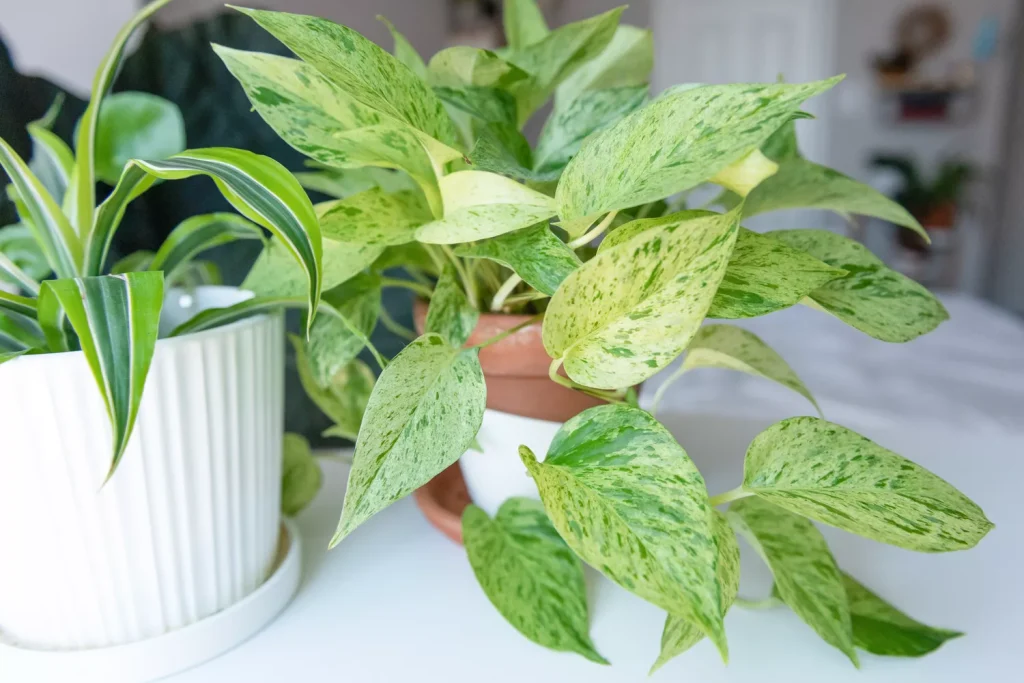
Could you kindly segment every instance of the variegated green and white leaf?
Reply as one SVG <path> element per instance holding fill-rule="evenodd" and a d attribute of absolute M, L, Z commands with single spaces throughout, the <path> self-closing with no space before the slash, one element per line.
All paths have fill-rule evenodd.
<path fill-rule="evenodd" d="M 131 253 L 123 257 L 114 263 L 109 270 L 109 274 L 114 275 L 147 270 L 152 262 L 156 252 L 148 250 L 140 250 Z M 168 279 L 165 273 L 165 284 L 169 284 Z"/>
<path fill-rule="evenodd" d="M 35 299 L 21 296 L 17 294 L 13 294 L 3 289 L 0 289 L 0 311 L 19 315 L 30 318 L 37 318 L 37 305 Z"/>
<path fill-rule="evenodd" d="M 479 312 L 471 305 L 461 284 L 454 266 L 447 263 L 438 281 L 431 298 L 425 323 L 425 332 L 439 334 L 452 346 L 457 348 L 464 345 L 474 330 L 479 318 Z"/>
<path fill-rule="evenodd" d="M 978 506 L 951 485 L 927 470 L 844 427 L 813 417 L 798 417 L 779 422 L 757 436 L 747 450 L 744 472 L 744 488 L 779 507 L 865 537 L 911 550 L 937 552 L 966 549 L 975 546 L 993 526 Z"/>
<path fill-rule="evenodd" d="M 321 387 L 329 385 L 333 377 L 354 359 L 361 351 L 376 325 L 381 305 L 381 277 L 375 273 L 361 273 L 336 287 L 323 293 L 323 301 L 334 308 L 342 316 L 320 315 L 313 324 L 309 337 L 308 352 L 314 378 Z"/>
<path fill-rule="evenodd" d="M 578 234 L 599 215 L 661 199 L 696 186 L 759 146 L 809 98 L 832 88 L 838 78 L 804 84 L 750 84 L 702 86 L 676 89 L 662 95 L 591 139 L 564 170 L 556 194 L 563 225 L 574 235 Z"/>
<path fill-rule="evenodd" d="M 128 41 L 134 32 L 170 0 L 153 0 L 132 17 L 118 32 L 97 70 L 93 80 L 89 102 L 78 123 L 78 132 L 75 145 L 75 169 L 70 194 L 73 200 L 69 209 L 70 222 L 85 240 L 93 231 L 94 220 L 98 220 L 99 216 L 94 216 L 96 175 L 95 164 L 100 113 L 104 98 L 110 89 L 119 69 Z M 85 275 L 98 274 L 86 269 Z M 56 269 L 62 277 L 68 277 Z"/>
<path fill-rule="evenodd" d="M 783 209 L 826 209 L 846 214 L 859 214 L 880 218 L 911 229 L 926 237 L 925 232 L 916 219 L 903 207 L 871 187 L 831 169 L 803 159 L 792 159 L 780 165 L 779 170 L 750 193 L 746 200 L 744 213 L 746 217 Z"/>
<path fill-rule="evenodd" d="M 357 441 L 341 518 L 331 544 L 335 545 L 371 516 L 423 485 L 457 460 L 469 447 L 481 425 L 486 401 L 486 388 L 476 349 L 459 350 L 452 347 L 439 335 L 427 334 L 407 345 L 380 375 L 369 400 Z"/>
<path fill-rule="evenodd" d="M 94 149 L 94 164 L 96 177 L 106 183 L 113 185 L 117 183 L 125 165 L 133 158 L 160 160 L 181 152 L 186 148 L 185 125 L 182 113 L 173 102 L 149 93 L 128 91 L 112 94 L 105 97 L 99 112 Z"/>
<path fill-rule="evenodd" d="M 628 220 L 628 213 L 625 222 L 611 230 L 598 245 L 598 254 L 624 243 L 649 230 L 660 230 L 664 225 L 677 223 L 705 217 L 723 215 L 713 211 L 697 209 L 686 209 L 661 216 Z"/>
<path fill-rule="evenodd" d="M 337 201 L 316 206 L 323 238 L 362 245 L 385 246 L 398 245 L 414 241 L 416 228 L 432 220 L 431 210 L 421 194 L 416 191 L 403 191 L 388 193 L 379 186 Z"/>
<path fill-rule="evenodd" d="M 304 189 L 321 193 L 337 199 L 343 199 L 363 191 L 378 187 L 389 193 L 416 189 L 416 184 L 408 174 L 390 169 L 369 166 L 349 169 L 330 168 L 325 166 L 320 166 L 314 171 L 294 173 L 296 178 Z"/>
<path fill-rule="evenodd" d="M 647 99 L 647 85 L 585 91 L 572 100 L 558 100 L 543 129 L 534 154 L 535 170 L 539 173 L 559 173 L 579 151 L 586 139 L 593 134 L 609 127 L 642 105 Z"/>
<path fill-rule="evenodd" d="M 830 265 L 800 249 L 788 245 L 780 240 L 741 228 L 731 257 L 708 314 L 710 318 L 739 319 L 764 315 L 796 304 L 817 289 L 845 275 L 846 271 Z"/>
<path fill-rule="evenodd" d="M 733 531 L 722 513 L 715 511 L 713 529 L 718 556 L 717 573 L 722 588 L 721 601 L 723 614 L 729 609 L 735 600 L 738 592 L 740 575 L 740 563 L 739 548 Z M 659 656 L 651 668 L 649 676 L 673 658 L 685 652 L 698 642 L 704 638 L 704 633 L 692 622 L 685 618 L 668 614 L 663 627 Z"/>
<path fill-rule="evenodd" d="M 281 499 L 281 513 L 287 516 L 294 516 L 307 506 L 316 496 L 322 484 L 322 472 L 318 463 L 312 455 L 308 440 L 299 434 L 287 433 L 284 436 Z"/>
<path fill-rule="evenodd" d="M 496 173 L 523 181 L 548 182 L 557 178 L 557 173 L 533 171 L 533 154 L 528 141 L 515 126 L 501 123 L 474 122 L 475 141 L 470 157 L 474 169 Z"/>
<path fill-rule="evenodd" d="M 530 286 L 547 295 L 553 295 L 566 277 L 582 265 L 581 261 L 574 251 L 557 237 L 545 222 L 531 227 L 473 243 L 460 245 L 455 250 L 456 255 L 465 258 L 487 258 L 510 268 Z"/>
<path fill-rule="evenodd" d="M 843 577 L 852 620 L 854 645 L 875 655 L 907 657 L 919 657 L 933 652 L 946 642 L 965 634 L 956 631 L 928 626 L 908 616 L 875 594 L 844 571 Z"/>
<path fill-rule="evenodd" d="M 76 277 L 83 264 L 83 248 L 80 240 L 60 208 L 39 180 L 32 174 L 25 161 L 0 137 L 0 165 L 10 178 L 16 194 L 16 203 L 24 225 L 28 227 L 53 271 L 60 277 Z"/>
<path fill-rule="evenodd" d="M 29 162 L 29 167 L 57 204 L 61 205 L 70 184 L 75 164 L 73 153 L 66 143 L 52 131 L 37 122 L 28 123 L 27 129 L 32 142 L 32 157 Z"/>
<path fill-rule="evenodd" d="M 409 42 L 402 33 L 398 31 L 391 21 L 382 16 L 378 15 L 377 19 L 385 24 L 391 34 L 394 41 L 394 46 L 393 53 L 396 59 L 417 76 L 422 79 L 426 79 L 427 75 L 427 68 L 425 62 L 416 50 Z"/>
<path fill-rule="evenodd" d="M 0 365 L 17 358 L 28 353 L 30 349 L 18 349 L 20 350 L 10 351 L 0 350 Z"/>
<path fill-rule="evenodd" d="M 60 319 L 51 312 L 60 307 L 75 331 L 105 403 L 112 429 L 112 460 L 108 478 L 112 476 L 124 452 L 133 429 L 157 338 L 160 314 L 163 302 L 163 274 L 155 271 L 111 276 L 50 280 L 43 283 L 39 303 L 41 322 Z"/>
<path fill-rule="evenodd" d="M 701 474 L 671 434 L 645 411 L 622 405 L 606 405 L 588 409 L 565 423 L 554 437 L 545 460 L 540 463 L 525 445 L 520 447 L 521 458 L 538 487 L 545 509 L 559 533 L 581 558 L 620 585 L 665 610 L 697 623 L 725 657 L 727 649 L 723 623 L 722 590 L 717 573 L 718 549 L 713 530 L 714 517 Z"/>
<path fill-rule="evenodd" d="M 405 124 L 447 145 L 457 145 L 457 133 L 441 102 L 431 91 L 427 84 L 390 54 L 352 29 L 317 17 L 282 12 L 237 8 L 253 19 L 337 87 L 364 106 Z"/>
<path fill-rule="evenodd" d="M 695 218 L 674 215 L 649 221 L 661 227 L 648 229 L 615 247 L 602 251 L 566 278 L 547 307 L 543 331 L 544 346 L 552 358 L 562 359 L 569 378 L 586 386 L 603 389 L 617 389 L 636 385 L 670 364 L 686 347 L 704 319 L 726 267 L 736 237 L 738 212 Z"/>
<path fill-rule="evenodd" d="M 36 349 L 47 349 L 47 341 L 39 324 L 36 320 L 17 315 L 8 315 L 0 311 L 0 352 L 8 353 L 27 352 Z M 52 351 L 57 349 L 48 349 Z"/>
<path fill-rule="evenodd" d="M 51 269 L 43 252 L 33 235 L 33 231 L 28 226 L 19 223 L 0 228 L 0 280 L 5 280 L 22 288 L 33 295 L 37 295 L 39 287 L 38 281 L 50 274 Z"/>
<path fill-rule="evenodd" d="M 521 69 L 490 50 L 467 46 L 453 46 L 442 50 L 431 58 L 428 68 L 428 79 L 432 86 L 454 88 L 471 86 L 503 89 L 527 79 L 529 75 Z"/>
<path fill-rule="evenodd" d="M 459 171 L 443 177 L 440 184 L 445 210 L 443 218 L 422 225 L 416 232 L 416 238 L 422 242 L 434 244 L 452 244 L 483 239 L 525 228 L 555 216 L 553 199 L 503 176 L 483 171 Z"/>
<path fill-rule="evenodd" d="M 231 306 L 206 309 L 174 328 L 168 336 L 173 337 L 194 333 L 228 324 L 254 316 L 286 309 L 297 310 L 305 309 L 306 304 L 303 297 L 254 297 L 240 302 Z"/>
<path fill-rule="evenodd" d="M 771 232 L 768 236 L 807 253 L 831 266 L 847 271 L 846 276 L 833 280 L 810 292 L 809 297 L 817 305 L 849 325 L 877 339 L 888 342 L 907 342 L 933 330 L 949 317 L 942 303 L 922 285 L 889 268 L 862 245 L 852 240 L 825 230 L 788 230 Z"/>
<path fill-rule="evenodd" d="M 509 48 L 514 51 L 521 50 L 544 39 L 550 31 L 542 13 L 534 0 L 504 0 L 503 5 L 503 24 L 505 35 Z"/>
<path fill-rule="evenodd" d="M 296 261 L 291 252 L 276 239 L 270 239 L 243 282 L 242 287 L 253 292 L 258 296 L 281 296 L 286 297 L 305 296 L 308 286 L 308 279 L 304 270 Z M 322 238 L 323 290 L 330 290 L 353 277 L 371 265 L 383 253 L 383 246 L 357 244 Z"/>
<path fill-rule="evenodd" d="M 540 502 L 524 498 L 510 498 L 502 504 L 493 520 L 478 506 L 470 504 L 462 514 L 463 540 L 471 566 L 479 584 L 493 605 L 511 625 L 533 642 L 556 651 L 575 652 L 592 661 L 603 664 L 609 663 L 596 650 L 590 638 L 586 588 L 582 564 L 551 524 Z"/>
<path fill-rule="evenodd" d="M 184 220 L 173 229 L 149 263 L 144 269 L 164 271 L 166 280 L 173 280 L 177 272 L 197 255 L 205 250 L 239 240 L 262 239 L 263 234 L 260 228 L 248 220 L 236 214 L 228 213 L 214 213 L 194 216 Z"/>
<path fill-rule="evenodd" d="M 355 441 L 359 430 L 369 397 L 375 382 L 375 376 L 368 366 L 358 359 L 352 361 L 333 376 L 327 384 L 322 386 L 315 380 L 309 361 L 306 342 L 296 335 L 288 335 L 295 350 L 297 371 L 304 391 L 316 405 L 334 424 L 323 433 L 324 436 L 332 436 Z"/>
<path fill-rule="evenodd" d="M 493 87 L 473 86 L 462 86 L 456 87 L 434 86 L 435 93 L 447 104 L 463 112 L 486 122 L 497 123 L 514 126 L 516 121 L 516 101 L 510 93 Z"/>
<path fill-rule="evenodd" d="M 628 25 L 619 25 L 606 48 L 595 57 L 584 64 L 557 88 L 555 98 L 557 107 L 564 107 L 564 103 L 572 102 L 587 91 L 645 86 L 649 81 L 654 59 L 653 39 L 651 30 Z"/>
<path fill-rule="evenodd" d="M 820 531 L 807 519 L 758 498 L 747 498 L 731 503 L 726 515 L 734 528 L 757 552 L 771 569 L 778 594 L 795 613 L 827 642 L 843 652 L 855 666 L 859 666 L 854 644 L 850 611 L 841 573 Z"/>

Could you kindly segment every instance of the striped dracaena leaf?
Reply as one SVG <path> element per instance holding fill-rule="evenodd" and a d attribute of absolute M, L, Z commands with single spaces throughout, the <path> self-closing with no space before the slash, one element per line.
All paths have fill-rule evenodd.
<path fill-rule="evenodd" d="M 431 91 L 428 85 L 390 54 L 352 29 L 317 17 L 261 10 L 237 8 L 249 16 L 342 91 L 365 107 L 411 127 L 447 145 L 457 145 L 457 133 L 441 102 Z"/>
<path fill-rule="evenodd" d="M 232 323 L 252 316 L 285 309 L 304 309 L 306 305 L 305 300 L 300 297 L 254 297 L 227 307 L 212 308 L 204 310 L 174 328 L 168 336 L 173 337 L 194 333 Z"/>
<path fill-rule="evenodd" d="M 702 323 L 723 275 L 736 238 L 738 211 L 695 218 L 673 215 L 655 220 L 658 229 L 649 229 L 612 248 L 603 250 L 564 280 L 548 306 L 543 327 L 543 343 L 551 358 L 562 359 L 568 377 L 589 387 L 605 389 L 626 388 L 642 382 L 670 363 L 687 345 Z"/>
<path fill-rule="evenodd" d="M 15 191 L 16 203 L 24 224 L 30 229 L 53 271 L 60 277 L 70 278 L 78 275 L 83 263 L 83 251 L 81 241 L 60 208 L 39 180 L 29 169 L 25 162 L 4 140 L 0 138 L 0 165 L 10 178 Z"/>
<path fill-rule="evenodd" d="M 542 40 L 551 32 L 535 0 L 506 0 L 503 4 L 503 26 L 509 48 L 514 51 L 521 50 Z"/>
<path fill-rule="evenodd" d="M 744 470 L 744 488 L 767 501 L 787 510 L 878 541 L 917 551 L 938 552 L 966 549 L 975 546 L 993 526 L 978 506 L 950 484 L 918 465 L 841 426 L 817 418 L 799 417 L 779 422 L 758 435 L 748 448 Z"/>
<path fill-rule="evenodd" d="M 554 204 L 551 198 L 503 176 L 483 171 L 459 171 L 443 177 L 439 182 L 444 204 L 444 217 L 418 227 L 415 238 L 421 242 L 433 244 L 452 244 L 483 239 L 525 228 L 555 216 Z"/>
<path fill-rule="evenodd" d="M 323 294 L 323 301 L 341 315 L 320 316 L 314 323 L 308 339 L 309 360 L 316 381 L 321 385 L 327 385 L 336 374 L 359 354 L 376 325 L 381 308 L 381 279 L 377 273 L 362 273 Z"/>
<path fill-rule="evenodd" d="M 597 651 L 590 639 L 586 589 L 582 564 L 551 524 L 540 502 L 523 498 L 511 498 L 503 503 L 493 519 L 477 506 L 470 504 L 462 514 L 463 540 L 470 563 L 478 582 L 490 601 L 508 622 L 531 641 L 556 651 L 575 652 L 592 661 L 603 664 L 609 663 Z"/>
<path fill-rule="evenodd" d="M 75 168 L 72 195 L 74 199 L 70 214 L 72 223 L 84 238 L 92 233 L 94 221 L 96 170 L 95 158 L 98 128 L 102 103 L 117 74 L 127 43 L 134 31 L 171 0 L 155 0 L 143 8 L 119 30 L 96 72 L 92 85 L 90 100 L 78 124 L 78 134 L 75 147 Z"/>
<path fill-rule="evenodd" d="M 960 632 L 928 626 L 908 616 L 878 596 L 844 571 L 843 577 L 852 623 L 854 644 L 859 648 L 876 655 L 908 657 L 919 657 L 934 651 L 946 642 L 964 635 Z"/>
<path fill-rule="evenodd" d="M 10 353 L 23 351 L 27 352 L 39 349 L 45 349 L 47 345 L 43 332 L 38 322 L 33 318 L 28 318 L 18 315 L 8 315 L 0 310 L 0 352 Z"/>
<path fill-rule="evenodd" d="M 465 258 L 487 258 L 511 269 L 528 284 L 544 294 L 553 295 L 566 277 L 582 265 L 576 253 L 556 236 L 545 221 L 534 226 L 488 239 L 460 245 L 455 250 L 456 255 Z"/>
<path fill-rule="evenodd" d="M 38 294 L 39 286 L 38 281 L 50 274 L 51 269 L 42 250 L 34 237 L 32 229 L 25 225 L 19 223 L 0 228 L 0 271 L 9 281 L 34 295 Z"/>
<path fill-rule="evenodd" d="M 846 271 L 847 275 L 830 281 L 809 293 L 809 301 L 847 324 L 881 341 L 897 343 L 907 342 L 933 330 L 949 317 L 942 303 L 922 285 L 891 269 L 858 242 L 825 230 L 785 230 L 768 233 L 769 237 L 805 252 L 829 265 Z"/>
<path fill-rule="evenodd" d="M 410 343 L 391 362 L 380 376 L 369 399 L 358 436 L 341 518 L 331 544 L 335 545 L 371 516 L 423 485 L 453 463 L 468 449 L 481 425 L 486 401 L 486 388 L 476 349 L 456 350 L 437 334 L 427 334 Z"/>
<path fill-rule="evenodd" d="M 844 270 L 825 263 L 803 250 L 790 246 L 778 239 L 741 228 L 731 257 L 708 314 L 710 318 L 739 319 L 764 315 L 796 304 L 817 289 L 847 274 Z"/>
<path fill-rule="evenodd" d="M 41 320 L 60 319 L 51 313 L 43 314 L 43 309 L 61 308 L 74 329 L 104 401 L 112 428 L 112 460 L 108 478 L 113 475 L 131 436 L 157 339 L 159 321 L 163 300 L 163 273 L 143 272 L 87 278 L 50 280 L 43 283 L 39 303 Z"/>
<path fill-rule="evenodd" d="M 702 476 L 673 436 L 645 411 L 624 405 L 606 405 L 589 409 L 566 422 L 556 435 L 543 462 L 539 462 L 529 449 L 521 445 L 519 454 L 539 489 L 544 506 L 556 529 L 580 558 L 631 592 L 694 624 L 713 641 L 724 657 L 728 653 L 723 624 L 722 584 L 718 576 L 719 551 L 713 528 L 714 518 Z"/>
<path fill-rule="evenodd" d="M 31 318 L 37 318 L 37 304 L 35 299 L 30 298 L 11 293 L 3 289 L 0 289 L 0 310 Z"/>
<path fill-rule="evenodd" d="M 296 353 L 296 365 L 301 384 L 306 394 L 334 424 L 322 434 L 355 441 L 359 430 L 369 397 L 375 382 L 375 377 L 371 369 L 362 361 L 355 359 L 331 377 L 327 384 L 322 385 L 315 379 L 309 360 L 308 343 L 296 335 L 288 335 Z"/>
<path fill-rule="evenodd" d="M 0 366 L 4 363 L 15 359 L 30 352 L 29 349 L 21 349 L 12 351 L 8 351 L 0 349 Z"/>
<path fill-rule="evenodd" d="M 75 163 L 72 151 L 62 139 L 46 127 L 37 122 L 28 123 L 27 129 L 32 142 L 32 157 L 29 163 L 29 167 L 57 204 L 61 206 L 70 183 Z"/>
<path fill-rule="evenodd" d="M 917 220 L 903 207 L 870 186 L 848 177 L 834 170 L 803 159 L 791 159 L 782 163 L 776 173 L 762 182 L 747 196 L 744 212 L 745 217 L 786 209 L 826 209 L 845 214 L 859 214 L 879 218 L 911 229 L 921 235 L 928 236 Z"/>
<path fill-rule="evenodd" d="M 243 150 L 223 148 L 208 148 L 187 151 L 160 161 L 133 160 L 127 166 L 112 194 L 97 210 L 97 226 L 89 241 L 89 264 L 93 270 L 101 267 L 113 236 L 128 201 L 153 183 L 154 178 L 179 179 L 199 175 L 210 176 L 223 196 L 244 216 L 270 231 L 276 239 L 274 243 L 298 262 L 304 275 L 305 289 L 311 326 L 319 302 L 323 279 L 322 241 L 318 219 L 310 201 L 296 180 L 282 165 L 270 158 Z"/>
<path fill-rule="evenodd" d="M 823 536 L 810 520 L 776 506 L 760 498 L 746 498 L 730 504 L 727 516 L 737 533 L 750 543 L 771 569 L 778 594 L 797 614 L 827 642 L 843 652 L 855 666 L 859 666 L 854 644 L 851 617 L 842 576 Z"/>
<path fill-rule="evenodd" d="M 39 288 L 39 283 L 31 276 L 22 269 L 18 264 L 2 251 L 0 251 L 0 284 L 7 282 L 14 284 L 17 287 L 23 288 L 33 294 L 37 296 Z"/>
<path fill-rule="evenodd" d="M 322 472 L 318 463 L 312 454 L 308 440 L 299 434 L 286 433 L 284 437 L 281 494 L 281 513 L 287 516 L 294 516 L 303 510 L 316 496 L 322 486 Z"/>
<path fill-rule="evenodd" d="M 320 218 L 320 227 L 325 239 L 364 245 L 383 246 L 399 245 L 415 241 L 415 230 L 432 219 L 431 210 L 420 193 L 408 190 L 390 193 L 379 187 L 374 187 L 340 200 L 317 205 L 316 209 Z"/>
<path fill-rule="evenodd" d="M 593 136 L 567 166 L 560 179 L 556 195 L 563 224 L 573 235 L 579 234 L 598 216 L 608 211 L 624 209 L 660 199 L 698 185 L 758 147 L 809 98 L 831 88 L 839 80 L 835 78 L 806 84 L 755 84 L 713 85 L 671 90 L 597 135 Z"/>
<path fill-rule="evenodd" d="M 454 266 L 450 263 L 445 265 L 431 298 L 425 322 L 425 332 L 438 334 L 454 347 L 458 348 L 465 344 L 475 328 L 479 318 L 479 313 L 475 307 L 471 305 L 461 284 Z"/>
<path fill-rule="evenodd" d="M 149 270 L 159 270 L 165 272 L 165 279 L 170 280 L 199 253 L 214 247 L 231 243 L 238 240 L 255 239 L 262 239 L 263 235 L 262 230 L 255 224 L 237 214 L 227 213 L 214 213 L 194 216 L 179 223 L 171 232 L 145 268 Z"/>

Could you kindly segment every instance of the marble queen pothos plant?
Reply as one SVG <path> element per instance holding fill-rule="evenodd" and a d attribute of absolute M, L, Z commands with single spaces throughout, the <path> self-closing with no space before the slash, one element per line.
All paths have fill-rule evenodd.
<path fill-rule="evenodd" d="M 947 313 L 926 290 L 890 270 L 858 244 L 826 230 L 784 230 L 761 235 L 742 228 L 744 218 L 778 209 L 806 207 L 877 216 L 921 232 L 913 218 L 874 190 L 800 156 L 793 127 L 805 101 L 834 87 L 839 78 L 804 84 L 683 85 L 650 98 L 651 38 L 648 32 L 618 24 L 621 8 L 550 31 L 531 0 L 505 2 L 508 47 L 496 52 L 467 47 L 447 48 L 425 63 L 393 26 L 393 56 L 349 28 L 310 16 L 242 9 L 297 54 L 296 59 L 215 47 L 267 123 L 322 170 L 300 176 L 306 185 L 339 197 L 318 206 L 330 292 L 324 292 L 367 335 L 378 318 L 395 327 L 380 309 L 381 286 L 408 286 L 430 300 L 425 330 L 392 359 L 374 385 L 349 363 L 362 346 L 344 327 L 325 317 L 313 326 L 308 344 L 297 339 L 307 389 L 331 416 L 347 416 L 334 432 L 356 436 L 354 459 L 334 546 L 380 510 L 428 482 L 469 448 L 482 421 L 486 394 L 478 350 L 506 335 L 465 347 L 480 311 L 533 313 L 542 323 L 552 380 L 607 400 L 564 423 L 543 460 L 522 446 L 521 459 L 539 489 L 541 503 L 513 498 L 494 517 L 468 506 L 462 522 L 469 560 L 486 595 L 514 627 L 539 644 L 605 662 L 590 640 L 581 560 L 667 613 L 657 667 L 706 636 L 727 657 L 723 618 L 738 596 L 738 534 L 748 539 L 774 572 L 776 596 L 856 664 L 858 648 L 878 654 L 920 655 L 959 634 L 918 624 L 841 571 L 812 520 L 910 550 L 940 552 L 972 548 L 992 526 L 977 505 L 939 477 L 837 424 L 813 416 L 787 419 L 765 430 L 749 446 L 741 486 L 710 497 L 700 473 L 667 429 L 637 404 L 630 390 L 686 352 L 684 367 L 717 366 L 763 375 L 812 398 L 786 363 L 752 333 L 705 319 L 747 319 L 803 303 L 888 343 L 908 341 L 938 326 Z M 293 261 L 271 247 L 248 278 L 264 297 L 278 293 L 260 285 L 295 271 Z M 723 187 L 719 211 L 688 209 L 679 194 L 707 182 Z M 534 149 L 519 130 L 553 96 L 555 105 Z M 401 265 L 414 279 L 400 282 L 380 273 Z"/>

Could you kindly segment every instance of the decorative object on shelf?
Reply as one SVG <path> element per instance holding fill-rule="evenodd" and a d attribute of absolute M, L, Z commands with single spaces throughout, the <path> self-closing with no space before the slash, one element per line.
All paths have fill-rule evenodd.
<path fill-rule="evenodd" d="M 22 223 L 0 230 L 0 268 L 6 288 L 0 292 L 0 429 L 5 443 L 0 464 L 0 547 L 5 548 L 0 580 L 0 635 L 5 645 L 35 651 L 117 652 L 119 646 L 160 638 L 203 622 L 256 592 L 273 571 L 282 537 L 283 339 L 282 307 L 305 310 L 311 328 L 317 309 L 341 317 L 330 304 L 319 305 L 322 284 L 327 278 L 317 215 L 298 181 L 277 161 L 242 150 L 223 148 L 185 150 L 181 114 L 172 103 L 147 93 L 109 93 L 130 35 L 168 0 L 157 0 L 140 11 L 119 33 L 97 71 L 90 100 L 79 122 L 74 150 L 49 129 L 60 102 L 42 119 L 28 125 L 34 151 L 28 164 L 2 139 L 0 160 Z M 156 182 L 207 175 L 237 212 L 197 215 L 182 222 L 156 252 L 136 252 L 110 265 L 108 251 L 128 204 Z M 219 285 L 216 268 L 196 258 L 206 249 L 242 240 L 263 240 L 283 273 L 262 275 L 261 286 L 277 295 L 261 297 Z M 275 598 L 260 618 L 270 620 L 284 604 Z M 114 186 L 103 201 L 98 201 L 97 180 Z M 219 638 L 224 648 L 239 641 Z"/>
<path fill-rule="evenodd" d="M 787 419 L 762 432 L 748 447 L 743 481 L 733 490 L 711 496 L 689 456 L 653 414 L 638 407 L 635 387 L 686 353 L 685 367 L 721 367 L 757 374 L 812 397 L 787 364 L 758 338 L 728 324 L 701 328 L 706 318 L 737 319 L 763 315 L 803 302 L 885 342 L 905 342 L 932 331 L 948 314 L 926 289 L 887 268 L 858 243 L 824 230 L 794 230 L 757 234 L 740 227 L 745 217 L 780 209 L 813 208 L 881 217 L 923 234 L 912 214 L 866 185 L 802 158 L 793 125 L 807 99 L 830 90 L 840 79 L 798 84 L 681 85 L 650 98 L 651 33 L 619 24 L 621 8 L 551 30 L 532 1 L 507 3 L 504 19 L 510 44 L 499 52 L 456 46 L 423 61 L 393 26 L 394 56 L 349 28 L 309 16 L 241 9 L 296 53 L 297 60 L 216 48 L 258 112 L 279 135 L 322 167 L 302 182 L 335 189 L 336 199 L 318 206 L 326 259 L 353 264 L 337 299 L 352 326 L 321 317 L 300 346 L 308 389 L 357 443 L 334 546 L 387 506 L 427 485 L 420 503 L 449 536 L 462 539 L 482 590 L 511 624 L 535 643 L 604 663 L 590 638 L 581 560 L 668 613 L 657 667 L 707 636 L 726 658 L 724 616 L 738 595 L 738 532 L 763 549 L 782 601 L 856 664 L 858 648 L 871 651 L 882 628 L 899 637 L 887 654 L 912 656 L 934 649 L 908 621 L 855 619 L 881 605 L 872 595 L 847 594 L 849 584 L 811 519 L 907 549 L 937 552 L 971 548 L 992 528 L 983 512 L 950 484 L 894 453 L 820 416 Z M 533 479 L 541 503 L 514 497 L 489 511 L 470 504 L 453 467 L 475 448 Z M 371 386 L 353 359 L 377 320 L 410 339 Z M 380 306 L 381 287 L 405 287 L 427 302 L 420 305 L 421 334 L 400 328 Z M 597 403 L 563 422 L 535 420 L 545 405 L 560 407 L 548 393 L 570 389 Z M 722 186 L 721 211 L 688 208 L 679 194 L 707 181 Z M 555 106 L 533 148 L 519 131 L 552 96 Z M 506 388 L 522 383 L 530 393 L 504 402 Z M 442 512 L 464 506 L 461 528 Z"/>

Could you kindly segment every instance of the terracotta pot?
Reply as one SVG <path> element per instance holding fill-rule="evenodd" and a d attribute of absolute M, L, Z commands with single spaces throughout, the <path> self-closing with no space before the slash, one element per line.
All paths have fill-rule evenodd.
<path fill-rule="evenodd" d="M 542 324 L 537 322 L 480 351 L 480 360 L 487 387 L 487 408 L 515 415 L 557 422 L 564 422 L 586 409 L 601 404 L 600 400 L 552 382 L 549 376 L 550 359 L 542 344 Z M 461 513 L 471 501 L 458 462 L 436 477 L 414 494 L 417 504 L 430 522 L 452 540 L 461 544 Z M 481 315 L 477 326 L 467 342 L 468 347 L 477 344 L 528 320 L 532 316 L 486 313 Z M 427 303 L 418 299 L 414 306 L 414 321 L 417 331 L 422 334 L 427 312 Z"/>

